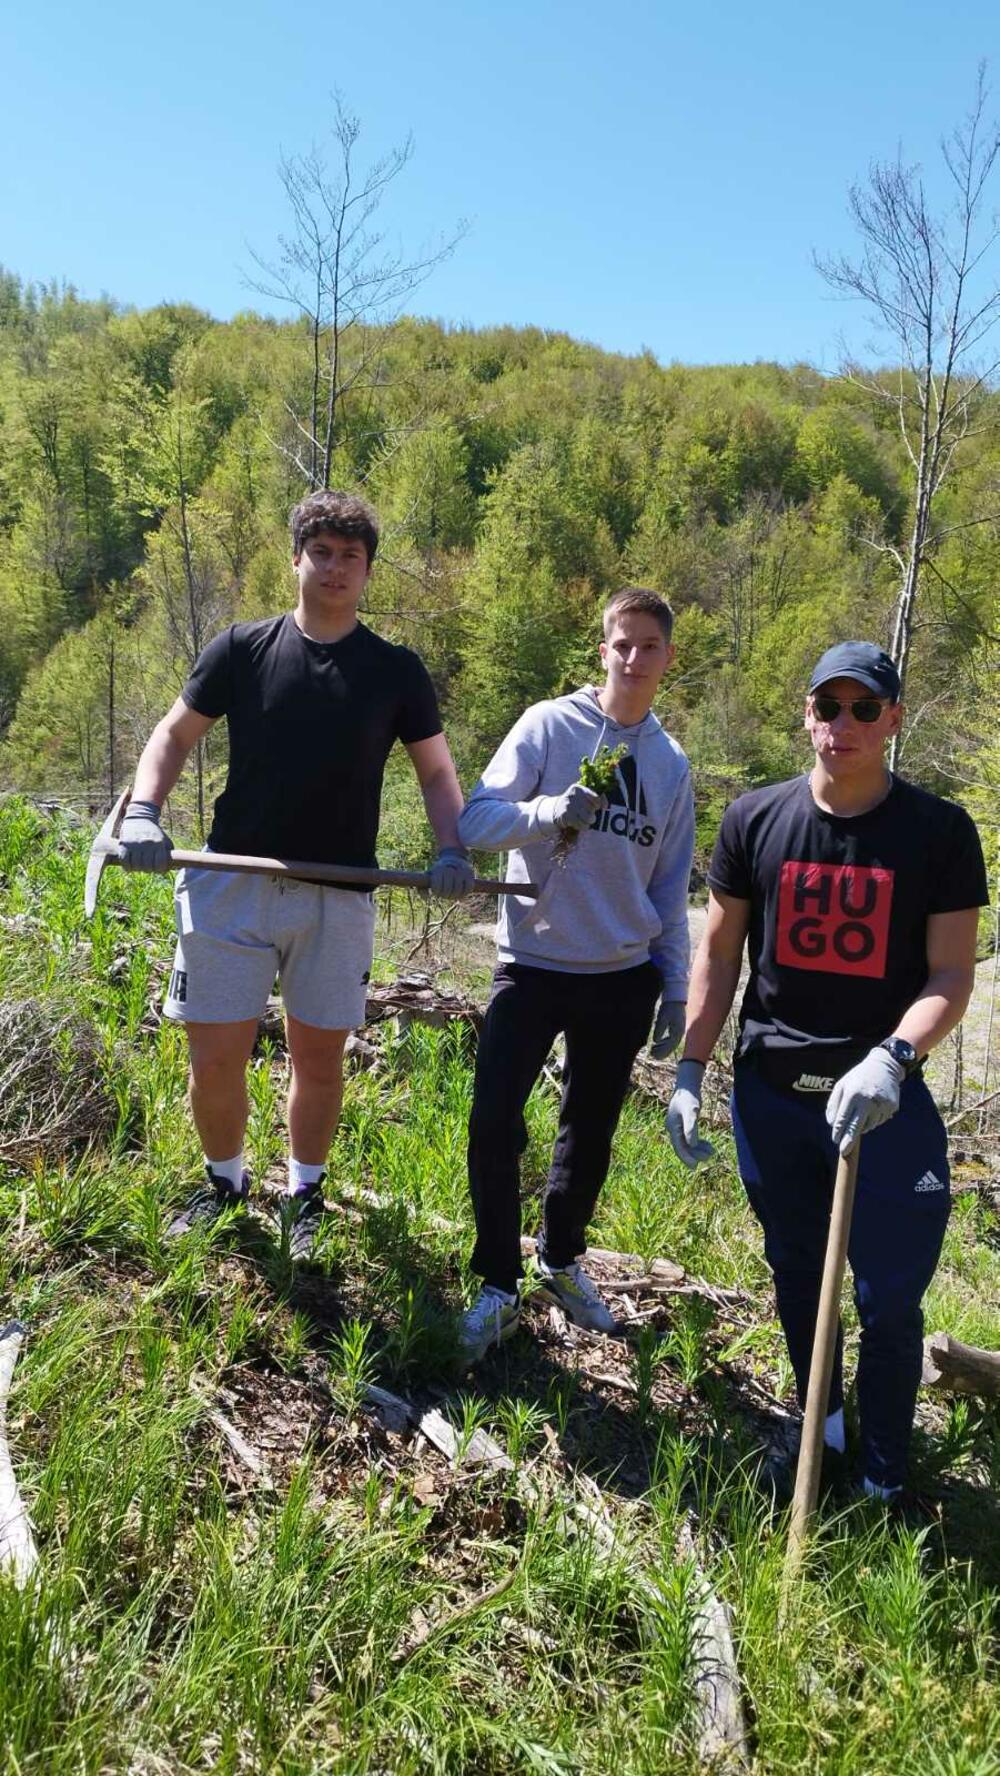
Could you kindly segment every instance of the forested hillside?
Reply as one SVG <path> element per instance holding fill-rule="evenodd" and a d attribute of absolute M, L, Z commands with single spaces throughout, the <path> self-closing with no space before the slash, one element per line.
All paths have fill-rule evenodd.
<path fill-rule="evenodd" d="M 463 779 L 470 783 L 498 736 L 526 702 L 592 676 L 600 601 L 624 580 L 665 591 L 677 609 L 678 659 L 657 708 L 688 749 L 700 784 L 703 842 L 733 789 L 798 767 L 802 675 L 828 641 L 854 632 L 886 641 L 900 574 L 890 546 L 906 534 L 913 485 L 897 422 L 857 380 L 771 364 L 690 368 L 609 354 L 560 334 L 503 328 L 481 332 L 404 318 L 382 331 L 354 329 L 343 339 L 330 483 L 364 489 L 383 515 L 383 544 L 368 602 L 369 619 L 382 633 L 419 645 L 437 681 Z M 178 690 L 204 641 L 231 620 L 274 612 L 291 603 L 287 512 L 308 488 L 301 452 L 314 363 L 309 326 L 243 314 L 225 325 L 186 305 L 134 311 L 0 274 L 0 782 L 10 787 L 100 799 L 125 783 L 146 731 Z M 994 396 L 984 425 L 962 441 L 934 512 L 939 542 L 923 580 L 908 687 L 910 721 L 903 770 L 948 794 L 969 795 L 986 818 L 996 771 L 1000 438 Z M 426 841 L 402 777 L 391 773 L 383 853 L 417 861 Z M 193 832 L 222 767 L 224 735 L 213 735 L 203 772 L 188 773 L 174 823 Z"/>

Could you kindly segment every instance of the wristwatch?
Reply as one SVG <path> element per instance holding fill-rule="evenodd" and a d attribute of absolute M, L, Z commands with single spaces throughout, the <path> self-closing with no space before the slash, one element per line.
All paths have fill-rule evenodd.
<path fill-rule="evenodd" d="M 919 1069 L 922 1063 L 913 1045 L 904 1039 L 896 1036 L 890 1036 L 882 1041 L 878 1046 L 886 1050 L 890 1055 L 903 1069 L 904 1077 L 908 1077 Z"/>

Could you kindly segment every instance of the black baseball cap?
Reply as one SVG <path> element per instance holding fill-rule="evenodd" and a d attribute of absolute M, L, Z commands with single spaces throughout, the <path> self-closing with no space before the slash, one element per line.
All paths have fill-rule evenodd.
<path fill-rule="evenodd" d="M 834 678 L 852 678 L 863 684 L 878 696 L 894 704 L 899 701 L 901 688 L 897 667 L 887 653 L 873 644 L 861 641 L 847 641 L 832 646 L 820 658 L 813 669 L 808 688 L 811 693 Z"/>

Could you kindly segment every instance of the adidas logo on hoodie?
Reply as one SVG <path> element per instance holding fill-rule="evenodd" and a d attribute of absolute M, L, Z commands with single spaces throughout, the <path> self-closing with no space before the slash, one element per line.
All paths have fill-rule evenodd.
<path fill-rule="evenodd" d="M 927 1193 L 944 1191 L 946 1187 L 944 1181 L 938 1178 L 932 1170 L 927 1170 L 914 1186 L 914 1193 Z"/>

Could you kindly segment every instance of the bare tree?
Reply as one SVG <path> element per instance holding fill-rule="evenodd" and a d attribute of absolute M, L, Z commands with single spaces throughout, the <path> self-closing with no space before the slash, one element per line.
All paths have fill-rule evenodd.
<path fill-rule="evenodd" d="M 850 188 L 850 211 L 862 244 L 860 258 L 816 259 L 818 269 L 833 289 L 869 305 L 879 334 L 890 341 L 898 366 L 893 372 L 865 372 L 850 364 L 845 372 L 897 415 L 903 444 L 913 470 L 913 507 L 907 536 L 900 543 L 881 541 L 898 566 L 901 581 L 893 613 L 890 649 L 905 683 L 922 569 L 934 569 L 933 557 L 954 526 L 934 526 L 934 502 L 962 442 L 976 432 L 1000 359 L 992 357 L 986 341 L 1000 317 L 1000 287 L 988 262 L 1000 236 L 997 216 L 986 209 L 987 194 L 1000 154 L 1000 127 L 986 121 L 985 63 L 980 65 L 973 108 L 940 149 L 950 186 L 950 201 L 941 216 L 931 215 L 919 166 L 906 166 L 899 155 L 894 163 L 872 164 L 867 183 Z M 895 765 L 897 742 L 894 738 L 890 763 Z"/>
<path fill-rule="evenodd" d="M 350 392 L 373 383 L 386 330 L 398 316 L 402 302 L 454 249 L 467 230 L 460 222 L 453 234 L 412 259 L 387 247 L 384 233 L 375 229 L 372 222 L 388 189 L 409 162 L 414 148 L 411 135 L 360 174 L 356 166 L 356 151 L 361 132 L 360 122 L 335 94 L 335 119 L 331 132 L 333 171 L 316 147 L 307 154 L 280 158 L 279 175 L 291 210 L 292 232 L 279 238 L 279 254 L 271 260 L 250 249 L 258 274 L 247 281 L 257 293 L 294 309 L 306 324 L 310 345 L 310 380 L 306 412 L 286 398 L 285 406 L 293 426 L 292 440 L 279 446 L 314 489 L 329 486 L 341 410 Z"/>

